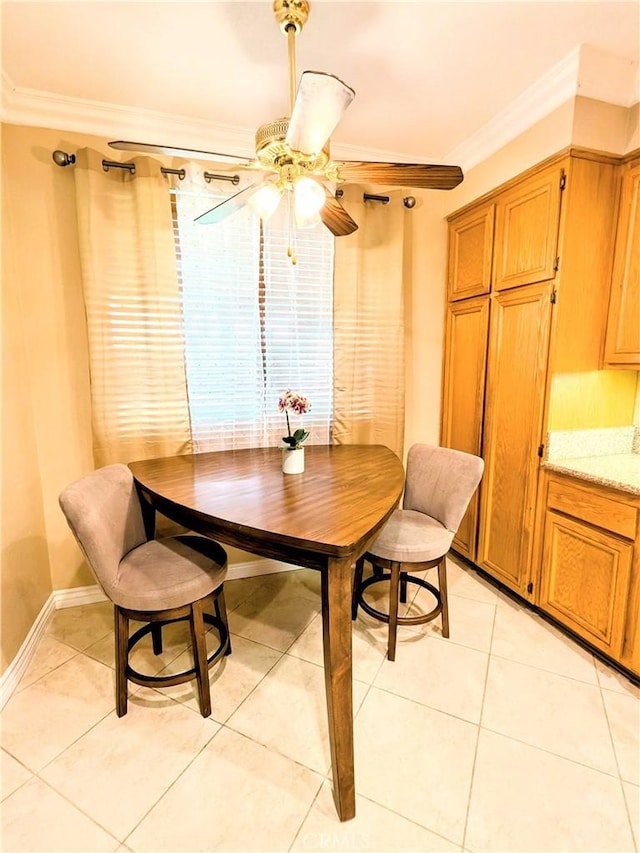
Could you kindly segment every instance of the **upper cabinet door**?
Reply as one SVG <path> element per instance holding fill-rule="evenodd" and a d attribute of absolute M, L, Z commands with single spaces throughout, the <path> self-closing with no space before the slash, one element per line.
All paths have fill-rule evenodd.
<path fill-rule="evenodd" d="M 449 226 L 448 293 L 449 300 L 456 300 L 490 293 L 491 286 L 491 276 L 495 204 L 490 204 L 477 208 L 453 219 Z"/>
<path fill-rule="evenodd" d="M 555 277 L 557 269 L 557 253 L 561 196 L 564 179 L 564 170 L 558 165 L 534 175 L 499 196 L 496 205 L 496 233 L 494 257 L 493 289 L 499 291 L 527 284 L 548 281 Z"/>
<path fill-rule="evenodd" d="M 637 369 L 640 362 L 640 162 L 626 171 L 623 178 L 621 202 L 616 239 L 613 273 L 606 334 L 604 362 L 606 367 L 624 367 Z"/>

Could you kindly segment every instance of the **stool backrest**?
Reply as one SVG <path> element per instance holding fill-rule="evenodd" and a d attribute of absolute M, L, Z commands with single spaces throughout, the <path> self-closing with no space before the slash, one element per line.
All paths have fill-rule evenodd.
<path fill-rule="evenodd" d="M 403 503 L 404 509 L 419 511 L 436 519 L 450 531 L 456 532 L 473 494 L 480 483 L 484 468 L 484 463 L 481 457 L 452 449 L 421 444 L 414 444 L 408 452 L 405 492 Z"/>
<path fill-rule="evenodd" d="M 102 589 L 109 598 L 117 581 L 118 567 L 123 557 L 132 550 L 147 541 L 141 509 L 132 474 L 125 464 L 114 464 L 99 469 L 69 485 L 59 496 L 59 503 L 69 525 Z"/>

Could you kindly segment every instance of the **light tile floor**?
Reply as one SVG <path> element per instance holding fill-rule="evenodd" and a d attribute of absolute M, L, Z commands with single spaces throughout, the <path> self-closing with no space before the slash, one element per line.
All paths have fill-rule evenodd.
<path fill-rule="evenodd" d="M 452 558 L 449 562 L 451 639 L 441 638 L 439 622 L 400 631 L 396 663 L 385 660 L 386 627 L 361 614 L 354 628 L 354 693 L 357 817 L 340 825 L 333 806 L 322 663 L 319 575 L 307 570 L 227 582 L 225 586 L 234 653 L 211 671 L 213 717 L 201 718 L 191 683 L 160 691 L 132 688 L 127 716 L 118 720 L 114 710 L 112 607 L 105 603 L 56 611 L 26 674 L 1 714 L 3 851 L 180 851 L 247 850 L 493 851 L 637 851 L 640 838 L 640 689 Z M 187 635 L 179 624 L 166 632 L 164 653 L 156 659 L 149 649 L 136 650 L 136 667 L 169 672 L 185 663 Z M 408 608 L 419 609 L 428 594 L 420 589 Z"/>

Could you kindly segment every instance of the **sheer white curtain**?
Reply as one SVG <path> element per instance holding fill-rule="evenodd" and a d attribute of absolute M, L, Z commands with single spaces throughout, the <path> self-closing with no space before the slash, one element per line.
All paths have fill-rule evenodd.
<path fill-rule="evenodd" d="M 363 186 L 347 185 L 341 202 L 360 227 L 353 235 L 336 239 L 334 285 L 334 414 L 333 437 L 336 443 L 384 444 L 402 458 L 404 435 L 404 287 L 406 242 L 411 229 L 405 229 L 405 219 L 410 213 L 404 208 L 402 192 L 383 193 L 390 198 L 388 204 L 363 199 Z"/>
<path fill-rule="evenodd" d="M 77 153 L 75 173 L 79 242 L 88 333 L 90 360 L 95 465 L 188 452 L 192 447 L 184 357 L 184 341 L 168 184 L 160 169 L 161 164 L 147 157 L 134 157 L 135 173 L 115 168 L 104 171 L 101 153 L 85 148 Z"/>

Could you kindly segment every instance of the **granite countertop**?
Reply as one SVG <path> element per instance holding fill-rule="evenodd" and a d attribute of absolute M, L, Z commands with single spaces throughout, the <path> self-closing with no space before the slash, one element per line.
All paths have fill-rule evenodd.
<path fill-rule="evenodd" d="M 615 488 L 640 496 L 640 454 L 634 453 L 622 453 L 592 457 L 579 457 L 559 459 L 545 462 L 544 467 L 548 470 L 570 474 L 580 479 Z"/>
<path fill-rule="evenodd" d="M 547 437 L 547 454 L 543 466 L 548 470 L 569 474 L 577 478 L 614 488 L 640 496 L 640 430 L 632 426 L 617 428 L 550 432 Z"/>

